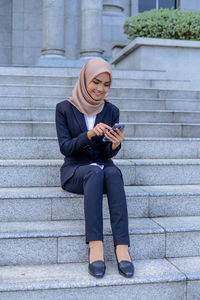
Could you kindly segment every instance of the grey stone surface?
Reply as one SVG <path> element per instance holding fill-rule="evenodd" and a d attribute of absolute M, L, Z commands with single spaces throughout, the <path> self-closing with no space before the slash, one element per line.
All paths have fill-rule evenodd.
<path fill-rule="evenodd" d="M 148 300 L 152 300 L 156 299 L 163 300 L 168 300 L 169 298 L 172 300 L 185 300 L 186 293 L 185 283 L 172 283 L 150 284 L 128 285 L 115 286 L 101 287 L 91 287 L 88 289 L 84 288 L 74 289 L 52 289 L 36 291 L 4 292 L 0 294 L 2 300 L 14 300 L 18 297 L 23 300 L 37 300 L 40 296 L 44 300 L 55 300 L 53 299 L 61 300 L 65 299 L 74 300 L 74 296 L 78 300 L 84 300 L 88 299 L 93 300 L 95 294 L 95 299 L 99 300 L 108 299 L 112 300 L 118 297 L 124 298 L 125 297 L 130 297 L 130 294 L 134 294 L 134 300 L 142 300 L 140 299 Z"/>
<path fill-rule="evenodd" d="M 200 257 L 198 256 L 196 257 L 190 257 L 174 258 L 170 258 L 168 259 L 169 261 L 170 262 L 181 271 L 181 273 L 185 274 L 185 275 L 189 281 L 196 280 L 200 280 Z"/>
<path fill-rule="evenodd" d="M 18 198 L 14 199 L 0 200 L 0 221 L 26 221 L 51 220 L 51 200 L 49 199 L 16 199 Z"/>
<path fill-rule="evenodd" d="M 200 254 L 199 248 L 200 250 L 200 225 L 199 216 L 194 216 L 192 217 L 185 217 L 163 218 L 155 218 L 156 223 L 160 225 L 165 229 L 167 233 L 166 240 L 166 257 L 196 256 Z"/>
<path fill-rule="evenodd" d="M 155 111 L 145 110 L 141 110 L 121 109 L 120 114 L 120 121 L 130 123 L 128 122 L 149 123 L 198 123 L 200 116 L 200 112 L 178 111 L 171 111 L 159 110 Z M 7 107 L 9 108 L 0 108 L 0 120 L 11 120 L 42 121 L 55 121 L 55 108 L 13 108 Z"/>
<path fill-rule="evenodd" d="M 146 38 L 138 37 L 132 41 L 115 56 L 110 62 L 115 65 L 115 67 L 123 69 L 123 68 L 128 69 L 136 68 L 139 69 L 162 69 L 171 72 L 186 72 L 193 75 L 195 79 L 198 78 L 198 70 L 199 66 L 196 62 L 199 55 L 200 43 L 197 41 L 190 41 L 176 40 L 164 39 Z M 154 57 L 154 60 L 149 60 L 149 57 Z M 182 63 L 184 60 L 184 64 Z"/>
<path fill-rule="evenodd" d="M 1 292 L 24 291 L 28 290 L 36 292 L 35 296 L 38 295 L 37 290 L 49 291 L 46 299 L 49 299 L 48 295 L 55 295 L 55 291 L 60 290 L 60 296 L 67 295 L 72 299 L 76 288 L 79 287 L 78 292 L 83 287 L 85 291 L 84 300 L 87 295 L 88 297 L 87 288 L 95 288 L 94 292 L 97 293 L 98 299 L 102 299 L 102 294 L 107 286 L 110 292 L 106 293 L 106 297 L 112 298 L 121 291 L 122 295 L 126 290 L 129 294 L 132 290 L 137 298 L 135 299 L 149 299 L 149 294 L 154 294 L 160 299 L 164 300 L 171 299 L 185 299 L 185 276 L 166 260 L 159 259 L 159 260 L 134 261 L 135 270 L 135 274 L 133 278 L 124 278 L 118 274 L 116 263 L 111 262 L 107 262 L 107 267 L 105 275 L 102 279 L 97 279 L 88 274 L 87 263 L 77 263 L 75 267 L 74 264 L 69 264 L 34 266 L 29 266 L 1 267 L 2 271 L 0 288 Z M 33 297 L 32 299 L 36 299 L 29 291 L 28 295 Z M 11 293 L 11 298 L 15 295 Z M 102 293 L 99 289 L 102 289 Z M 52 291 L 54 288 L 54 294 Z M 66 289 L 68 289 L 68 294 Z"/>
<path fill-rule="evenodd" d="M 200 281 L 198 280 L 194 280 L 196 281 L 189 281 L 187 285 L 187 291 L 188 299 L 191 299 L 196 300 L 200 299 L 200 291 L 199 286 L 200 288 Z"/>
<path fill-rule="evenodd" d="M 190 195 L 193 193 L 188 192 L 180 196 L 176 195 L 167 196 L 169 195 L 162 196 L 152 197 L 154 196 L 149 197 L 149 216 L 153 217 L 162 216 L 166 217 L 175 216 L 196 216 L 200 215 L 200 195 Z"/>
<path fill-rule="evenodd" d="M 7 239 L 1 239 L 0 248 L 0 254 L 1 252 L 0 261 L 0 265 L 10 265 L 25 264 L 23 265 L 30 264 L 38 264 L 57 263 L 57 242 L 56 238 L 17 238 L 11 239 L 5 238 Z"/>
<path fill-rule="evenodd" d="M 1 222 L 0 235 L 1 241 L 0 246 L 1 256 L 0 263 L 1 265 L 28 264 L 75 262 L 88 261 L 87 247 L 85 241 L 85 233 L 84 220 L 60 221 L 8 222 Z M 163 229 L 149 219 L 145 218 L 129 218 L 129 231 L 131 243 L 130 253 L 133 255 L 133 259 L 162 258 L 165 256 L 165 235 Z M 104 225 L 105 253 L 106 259 L 111 260 L 115 259 L 113 248 L 113 238 L 109 219 L 104 219 Z M 147 243 L 150 247 L 144 247 Z"/>
<path fill-rule="evenodd" d="M 114 163 L 121 169 L 125 185 L 142 185 L 177 184 L 199 184 L 200 180 L 199 175 L 199 159 L 172 159 L 168 160 L 162 159 L 158 160 L 152 159 L 141 160 L 133 159 L 126 160 L 120 159 L 113 159 Z M 56 186 L 60 185 L 60 168 L 63 162 L 62 160 L 0 160 L 0 165 L 2 177 L 1 187 L 33 186 Z M 21 175 L 16 178 L 16 174 Z"/>

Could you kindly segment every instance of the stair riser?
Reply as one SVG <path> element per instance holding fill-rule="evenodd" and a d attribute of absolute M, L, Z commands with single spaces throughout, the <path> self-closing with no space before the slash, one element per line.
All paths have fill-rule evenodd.
<path fill-rule="evenodd" d="M 178 184 L 200 184 L 200 178 L 199 165 L 196 164 L 192 165 L 178 165 L 173 163 L 168 165 L 147 165 L 135 165 L 131 164 L 124 165 L 117 163 L 122 171 L 125 185 L 155 185 Z M 60 168 L 61 164 L 54 164 L 48 165 L 34 165 L 30 166 L 25 164 L 23 166 L 15 165 L 0 166 L 1 176 L 0 187 L 39 186 L 60 186 Z"/>
<path fill-rule="evenodd" d="M 153 300 L 157 299 L 162 300 L 186 300 L 186 282 L 171 282 L 151 283 L 127 285 L 103 286 L 85 288 L 72 288 L 68 289 L 60 288 L 52 288 L 44 289 L 44 287 L 40 288 L 40 290 L 29 290 L 8 292 L 4 292 L 0 293 L 1 300 L 14 300 L 18 299 L 27 300 L 36 300 L 40 299 L 51 300 L 60 299 L 75 300 L 91 300 L 95 298 L 97 300 L 109 300 L 129 298 L 132 293 L 134 296 L 134 300 L 139 300 L 144 299 Z M 193 298 L 187 298 L 193 300 L 196 294 L 198 298 L 198 288 L 196 293 L 195 290 L 197 289 L 191 288 L 191 293 Z M 194 284 L 199 283 L 198 281 L 189 281 L 188 285 Z M 88 273 L 87 265 L 85 268 L 85 273 Z M 117 266 L 116 268 L 116 274 L 118 274 Z M 188 292 L 189 296 L 191 294 Z"/>
<path fill-rule="evenodd" d="M 153 100 L 137 99 L 122 99 L 124 98 L 115 99 L 109 98 L 110 102 L 112 103 L 121 109 L 136 109 L 140 110 L 144 109 L 151 110 L 178 110 L 185 111 L 183 110 L 192 111 L 200 111 L 200 102 L 195 100 L 195 101 L 187 99 L 177 100 L 163 100 L 159 99 L 157 100 L 151 99 Z M 55 97 L 50 96 L 44 97 L 23 97 L 15 96 L 11 97 L 5 96 L 0 96 L 0 107 L 18 107 L 20 108 L 25 107 L 32 108 L 30 107 L 47 108 L 55 108 L 57 103 L 63 101 L 66 97 L 61 96 L 59 97 L 55 96 Z"/>
<path fill-rule="evenodd" d="M 142 159 L 153 158 L 151 159 L 160 158 L 200 158 L 200 141 L 184 140 L 177 141 L 175 140 L 132 140 L 123 140 L 121 149 L 115 158 L 130 159 Z M 45 137 L 42 141 L 42 137 L 41 139 L 32 140 L 16 139 L 12 140 L 6 139 L 0 139 L 0 159 L 61 159 L 64 157 L 60 152 L 57 139 L 55 138 L 47 140 Z"/>
<path fill-rule="evenodd" d="M 88 262 L 88 253 L 83 233 L 82 235 L 74 236 L 60 236 L 58 235 L 50 237 L 39 237 L 13 238 L 1 238 L 0 249 L 1 254 L 0 261 L 0 265 L 39 264 L 64 263 L 77 262 Z M 175 257 L 200 256 L 200 231 L 196 232 L 178 232 L 173 233 L 131 234 L 130 232 L 130 252 L 133 259 L 145 259 L 154 258 Z M 113 238 L 111 234 L 104 234 L 104 252 L 106 260 L 115 260 L 113 248 Z"/>
<path fill-rule="evenodd" d="M 9 222 L 32 221 L 50 221 L 73 220 L 84 220 L 84 201 L 83 197 L 77 195 L 77 197 L 48 198 L 39 198 L 33 197 L 18 199 L 5 199 L 1 198 L 0 203 L 0 222 Z M 126 195 L 129 218 L 148 217 L 157 217 L 180 216 L 198 216 L 200 213 L 200 195 L 188 195 L 188 194 L 179 196 L 175 195 L 170 196 L 166 194 L 165 196 L 138 196 L 140 195 L 132 196 Z M 103 217 L 110 219 L 107 199 L 108 197 L 104 196 L 103 203 Z"/>
<path fill-rule="evenodd" d="M 78 77 L 55 77 L 23 76 L 0 76 L 0 83 L 3 84 L 15 84 L 38 85 L 42 84 L 47 85 L 74 85 L 77 81 Z M 112 87 L 126 86 L 131 87 L 144 87 L 167 88 L 181 88 L 186 89 L 191 87 L 191 83 L 188 81 L 183 81 L 161 80 L 156 80 L 140 79 L 134 78 L 136 79 L 121 79 L 113 78 Z"/>
<path fill-rule="evenodd" d="M 120 111 L 120 121 L 125 122 L 156 123 L 156 122 L 163 123 L 200 123 L 200 113 L 184 112 L 161 112 L 139 111 Z M 22 110 L 14 109 L 0 109 L 0 120 L 21 121 L 55 121 L 55 109 L 43 110 L 37 110 L 31 109 L 33 110 L 20 109 Z"/>
<path fill-rule="evenodd" d="M 0 261 L 0 265 L 39 264 L 63 263 L 70 262 L 88 262 L 88 251 L 85 242 L 85 235 L 73 236 L 62 236 L 58 237 L 13 238 L 3 239 L 0 240 L 0 250 L 1 254 Z M 134 259 L 163 258 L 165 255 L 165 234 L 159 233 L 157 234 L 130 234 L 130 253 Z M 113 249 L 113 239 L 111 235 L 104 234 L 104 242 L 105 240 L 104 252 L 106 260 L 116 260 Z M 148 247 L 144 246 L 148 244 Z"/>
<path fill-rule="evenodd" d="M 185 125 L 177 124 L 179 125 L 163 124 L 154 124 L 149 123 L 145 124 L 126 124 L 125 136 L 128 137 L 177 137 L 200 138 L 200 125 Z M 17 122 L 15 123 L 11 123 L 7 122 L 0 123 L 0 136 L 3 137 L 56 137 L 56 129 L 54 123 L 28 123 L 30 122 L 24 123 Z"/>
<path fill-rule="evenodd" d="M 142 98 L 143 97 L 148 98 L 171 99 L 200 99 L 200 93 L 197 91 L 193 91 L 171 90 L 147 89 L 133 88 L 111 88 L 108 95 L 111 97 L 138 97 Z M 49 95 L 54 96 L 63 96 L 64 98 L 68 95 L 71 95 L 72 90 L 73 86 L 66 87 L 58 86 L 16 86 L 18 85 L 10 86 L 2 85 L 0 88 L 0 95 L 15 95 L 30 96 L 28 95 L 37 96 L 45 96 Z"/>
<path fill-rule="evenodd" d="M 58 198 L 40 198 L 14 199 L 5 199 L 1 198 L 0 203 L 0 222 L 31 221 L 46 221 L 69 220 L 84 220 L 84 200 L 83 196 L 76 195 L 76 197 L 71 197 L 71 198 L 67 195 L 66 197 Z M 140 196 L 126 196 L 127 202 L 129 217 L 148 217 L 148 196 L 144 197 Z M 108 219 L 110 218 L 108 204 L 106 195 L 104 196 L 103 203 L 103 217 Z"/>

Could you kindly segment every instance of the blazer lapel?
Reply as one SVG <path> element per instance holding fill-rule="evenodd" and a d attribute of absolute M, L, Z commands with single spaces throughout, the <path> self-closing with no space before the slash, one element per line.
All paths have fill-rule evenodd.
<path fill-rule="evenodd" d="M 87 130 L 87 128 L 84 116 L 84 114 L 79 111 L 73 104 L 72 107 L 72 108 L 78 124 L 79 124 L 79 126 L 82 132 L 88 131 Z"/>
<path fill-rule="evenodd" d="M 104 115 L 106 111 L 106 103 L 105 103 L 103 108 L 101 112 L 96 115 L 95 123 L 94 126 L 96 126 L 100 121 L 101 123 L 101 119 L 102 120 Z"/>

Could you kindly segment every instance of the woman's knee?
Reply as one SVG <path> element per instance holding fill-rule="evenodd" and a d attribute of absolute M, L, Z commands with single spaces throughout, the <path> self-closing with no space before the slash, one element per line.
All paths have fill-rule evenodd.
<path fill-rule="evenodd" d="M 103 170 L 99 167 L 98 166 L 94 166 L 90 165 L 92 166 L 87 167 L 88 169 L 84 177 L 84 180 L 87 180 L 88 178 L 99 179 L 101 180 L 102 178 L 103 180 L 104 174 Z"/>
<path fill-rule="evenodd" d="M 105 167 L 104 174 L 105 178 L 109 178 L 114 176 L 117 177 L 122 177 L 122 173 L 121 173 L 120 169 L 119 169 L 116 167 L 107 167 L 106 169 Z"/>

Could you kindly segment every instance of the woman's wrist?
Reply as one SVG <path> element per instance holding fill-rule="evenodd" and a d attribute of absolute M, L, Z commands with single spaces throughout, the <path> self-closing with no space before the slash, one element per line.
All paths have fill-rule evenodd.
<path fill-rule="evenodd" d="M 91 140 L 94 135 L 93 130 L 92 129 L 88 131 L 87 134 L 89 140 Z"/>
<path fill-rule="evenodd" d="M 118 144 L 114 143 L 116 144 L 112 143 L 112 151 L 116 150 L 116 149 L 120 144 L 121 143 L 116 143 Z"/>

